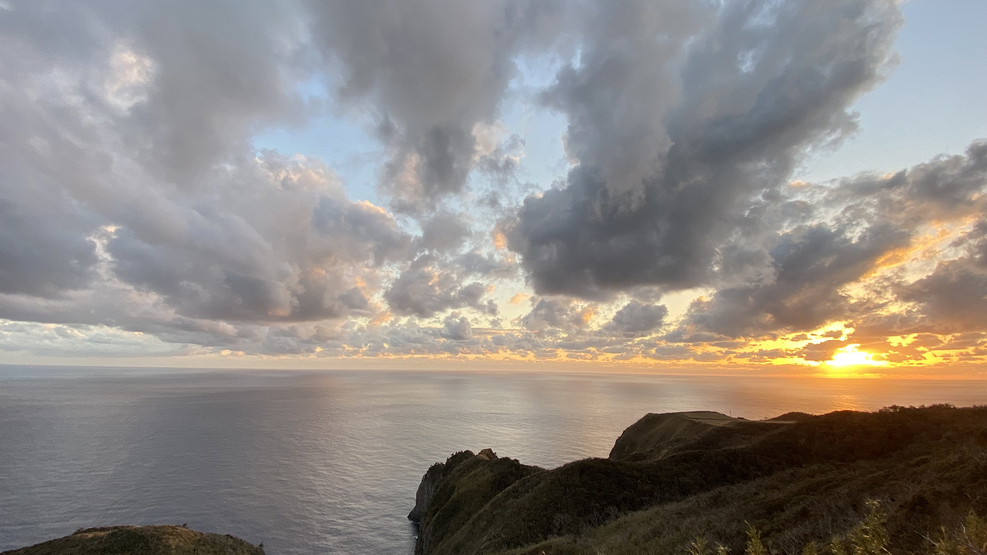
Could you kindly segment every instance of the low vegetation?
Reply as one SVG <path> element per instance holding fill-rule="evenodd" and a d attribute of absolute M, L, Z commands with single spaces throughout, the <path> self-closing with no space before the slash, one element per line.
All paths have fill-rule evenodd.
<path fill-rule="evenodd" d="M 180 526 L 163 525 L 159 526 L 122 526 L 80 529 L 71 535 L 32 546 L 5 552 L 1 555 L 264 555 L 263 549 L 233 536 L 202 533 Z"/>
<path fill-rule="evenodd" d="M 799 555 L 889 555 L 890 536 L 884 524 L 887 517 L 878 502 L 872 501 L 868 503 L 870 510 L 863 520 L 853 528 L 844 536 L 835 536 L 826 544 L 821 547 L 814 542 L 805 543 Z M 937 537 L 929 539 L 926 552 L 935 555 L 987 555 L 987 521 L 971 511 L 960 526 L 948 533 L 944 526 Z M 687 555 L 730 555 L 730 549 L 722 544 L 716 544 L 714 548 L 704 536 L 698 536 L 688 545 Z M 770 551 L 765 546 L 761 540 L 760 531 L 749 525 L 747 532 L 747 542 L 743 555 L 769 555 Z"/>
<path fill-rule="evenodd" d="M 540 555 L 738 554 L 755 555 L 868 555 L 922 553 L 941 555 L 985 555 L 983 514 L 987 514 L 987 407 L 957 408 L 943 405 L 917 408 L 891 407 L 875 413 L 841 412 L 818 416 L 794 414 L 763 422 L 716 419 L 689 414 L 649 415 L 623 433 L 608 459 L 586 459 L 547 471 L 508 459 L 468 460 L 460 453 L 457 467 L 436 488 L 436 495 L 423 511 L 417 553 L 424 555 L 483 554 Z"/>

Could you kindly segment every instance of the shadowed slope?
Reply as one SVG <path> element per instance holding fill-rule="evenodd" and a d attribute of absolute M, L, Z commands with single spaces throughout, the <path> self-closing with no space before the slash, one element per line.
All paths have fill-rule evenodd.
<path fill-rule="evenodd" d="M 687 412 L 656 414 L 650 413 L 625 430 L 617 440 L 609 455 L 610 459 L 631 462 L 659 459 L 680 452 L 695 450 L 709 450 L 744 446 L 754 439 L 777 430 L 779 424 L 788 424 L 790 421 L 751 421 L 740 418 L 734 418 L 712 411 Z"/>
<path fill-rule="evenodd" d="M 796 552 L 809 542 L 824 542 L 851 529 L 863 516 L 868 499 L 884 500 L 894 549 L 914 551 L 941 525 L 954 526 L 969 509 L 987 513 L 987 407 L 960 409 L 945 407 L 903 409 L 894 407 L 877 413 L 837 412 L 821 416 L 787 415 L 779 421 L 752 422 L 697 414 L 649 415 L 624 432 L 608 459 L 583 459 L 552 470 L 522 473 L 501 490 L 452 483 L 455 473 L 442 485 L 449 495 L 433 499 L 425 512 L 443 512 L 447 519 L 433 521 L 428 543 L 420 541 L 416 552 L 428 555 L 498 553 L 594 554 L 684 553 L 689 541 L 702 534 L 733 548 L 742 547 L 746 521 L 761 529 L 766 543 L 777 551 Z M 459 491 L 472 491 L 468 504 L 457 500 Z M 473 474 L 492 461 L 474 460 Z"/>

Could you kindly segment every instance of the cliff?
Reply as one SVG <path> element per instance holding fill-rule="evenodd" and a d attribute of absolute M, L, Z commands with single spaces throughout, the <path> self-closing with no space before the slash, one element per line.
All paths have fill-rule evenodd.
<path fill-rule="evenodd" d="M 757 528 L 770 553 L 796 553 L 811 545 L 829 546 L 834 538 L 849 537 L 865 518 L 873 501 L 878 501 L 892 554 L 931 551 L 931 540 L 942 527 L 954 530 L 971 510 L 987 516 L 987 406 L 961 409 L 938 406 L 918 408 L 893 408 L 874 413 L 844 411 L 817 416 L 794 413 L 758 423 L 710 412 L 648 414 L 618 437 L 608 459 L 583 459 L 549 471 L 524 465 L 512 459 L 459 453 L 444 464 L 442 475 L 431 470 L 430 497 L 417 508 L 422 525 L 415 553 L 422 555 L 510 553 L 518 555 L 684 553 L 698 536 L 738 553 L 746 548 L 748 525 Z"/>
<path fill-rule="evenodd" d="M 32 546 L 4 552 L 0 555 L 192 555 L 264 555 L 264 550 L 234 536 L 196 532 L 182 526 L 163 525 L 159 526 L 122 526 L 80 529 L 71 535 Z"/>
<path fill-rule="evenodd" d="M 544 471 L 537 467 L 521 465 L 517 460 L 498 457 L 491 449 L 485 449 L 475 455 L 470 451 L 456 453 L 445 462 L 433 465 L 425 475 L 418 490 L 416 506 L 408 518 L 419 525 L 416 553 L 432 553 L 442 543 L 455 543 L 457 531 L 465 529 L 468 517 L 481 509 L 486 502 L 520 479 Z"/>

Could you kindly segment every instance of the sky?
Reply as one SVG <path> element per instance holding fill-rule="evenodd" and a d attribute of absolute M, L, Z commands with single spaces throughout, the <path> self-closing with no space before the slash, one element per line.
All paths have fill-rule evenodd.
<path fill-rule="evenodd" d="M 31 364 L 299 368 L 509 368 L 647 372 L 980 377 L 987 375 L 987 89 L 987 4 L 981 0 L 486 0 L 244 1 L 0 0 L 0 363 Z"/>

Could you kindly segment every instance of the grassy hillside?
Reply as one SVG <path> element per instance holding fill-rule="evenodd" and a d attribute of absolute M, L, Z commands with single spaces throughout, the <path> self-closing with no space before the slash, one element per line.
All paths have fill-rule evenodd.
<path fill-rule="evenodd" d="M 234 536 L 200 533 L 181 526 L 123 526 L 81 529 L 71 535 L 32 546 L 5 552 L 1 555 L 194 555 L 264 555 L 264 550 Z"/>
<path fill-rule="evenodd" d="M 420 526 L 416 552 L 429 552 L 441 545 L 456 545 L 464 541 L 458 533 L 470 529 L 468 525 L 470 517 L 480 511 L 487 502 L 521 479 L 545 471 L 537 467 L 522 465 L 516 460 L 498 457 L 488 448 L 475 455 L 469 451 L 454 454 L 445 464 L 434 466 L 429 470 L 443 477 L 425 508 L 421 521 L 427 525 Z"/>
<path fill-rule="evenodd" d="M 705 413 L 649 415 L 631 427 L 618 439 L 608 459 L 586 459 L 547 472 L 506 459 L 469 460 L 459 463 L 471 473 L 451 473 L 423 512 L 418 552 L 427 555 L 499 553 L 530 554 L 607 554 L 686 553 L 697 537 L 737 554 L 747 550 L 749 526 L 754 526 L 767 553 L 800 553 L 810 544 L 831 552 L 834 538 L 849 537 L 871 512 L 873 501 L 880 505 L 880 524 L 890 537 L 885 549 L 893 553 L 930 552 L 935 534 L 962 529 L 969 511 L 987 515 L 987 407 L 959 409 L 937 406 L 921 408 L 892 407 L 876 413 L 838 412 L 820 416 L 784 415 L 771 421 L 753 422 Z M 478 488 L 469 483 L 478 472 L 485 477 Z"/>

